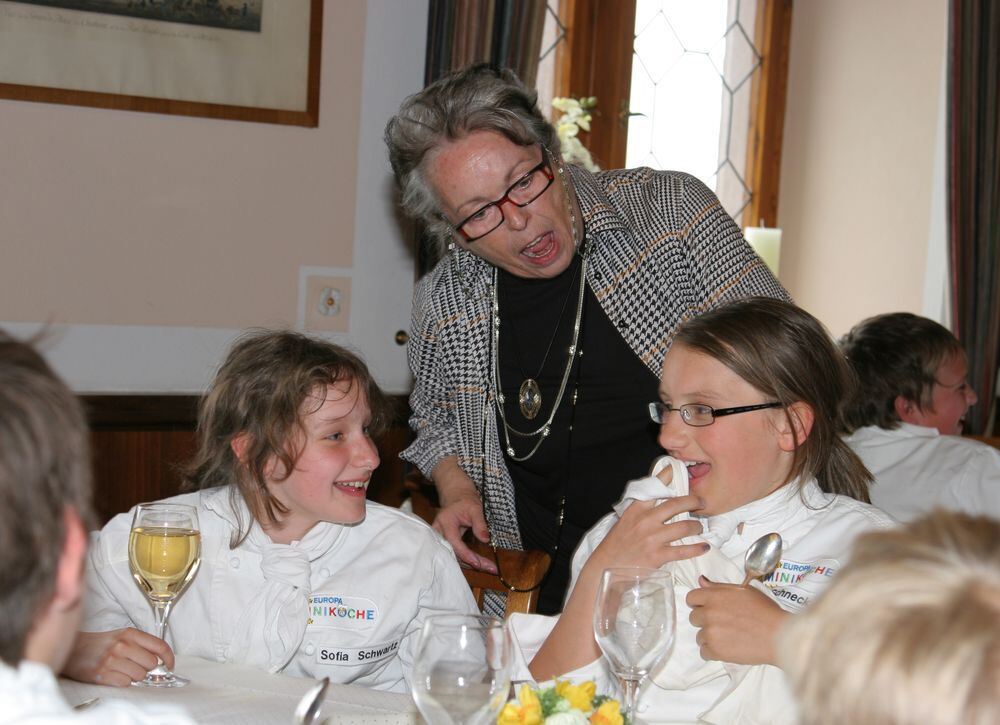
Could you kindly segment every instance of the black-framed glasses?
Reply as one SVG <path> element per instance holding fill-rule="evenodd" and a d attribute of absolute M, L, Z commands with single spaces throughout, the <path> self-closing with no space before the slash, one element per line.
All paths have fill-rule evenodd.
<path fill-rule="evenodd" d="M 710 426 L 716 418 L 759 410 L 784 407 L 780 402 L 773 402 L 744 406 L 714 409 L 710 406 L 693 403 L 675 407 L 658 401 L 649 403 L 648 408 L 649 416 L 653 422 L 661 425 L 665 423 L 668 414 L 673 411 L 679 412 L 682 421 L 689 426 L 698 427 Z"/>
<path fill-rule="evenodd" d="M 555 179 L 546 154 L 543 150 L 541 162 L 515 181 L 507 190 L 502 197 L 485 205 L 455 225 L 454 229 L 460 233 L 467 243 L 474 242 L 492 232 L 504 222 L 503 204 L 510 203 L 521 208 L 530 204 L 538 198 L 550 187 Z"/>

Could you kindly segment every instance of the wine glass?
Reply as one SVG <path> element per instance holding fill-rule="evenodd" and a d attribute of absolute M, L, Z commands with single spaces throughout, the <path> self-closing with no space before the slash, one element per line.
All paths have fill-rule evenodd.
<path fill-rule="evenodd" d="M 196 574 L 200 563 L 200 537 L 197 511 L 193 506 L 170 503 L 147 503 L 138 505 L 134 514 L 128 545 L 130 570 L 137 584 L 152 606 L 157 636 L 163 640 L 171 607 Z M 162 661 L 142 679 L 131 684 L 138 686 L 163 687 L 182 687 L 189 681 L 172 673 Z"/>
<path fill-rule="evenodd" d="M 417 707 L 429 725 L 472 725 L 480 723 L 494 723 L 509 694 L 512 650 L 510 635 L 504 622 L 494 617 L 483 615 L 446 614 L 430 616 L 425 620 L 418 645 L 413 669 L 411 690 Z"/>
<path fill-rule="evenodd" d="M 609 568 L 604 571 L 594 613 L 594 629 L 595 637 L 614 674 L 620 679 L 624 694 L 624 704 L 627 721 L 634 723 L 639 683 L 665 659 L 673 643 L 676 622 L 672 575 L 668 571 L 642 568 Z"/>

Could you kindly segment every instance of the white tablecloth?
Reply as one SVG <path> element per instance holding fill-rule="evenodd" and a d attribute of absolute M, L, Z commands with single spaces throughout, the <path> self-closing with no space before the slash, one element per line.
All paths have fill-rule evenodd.
<path fill-rule="evenodd" d="M 192 680 L 188 686 L 181 688 L 117 688 L 81 683 L 64 679 L 60 680 L 60 686 L 67 701 L 74 705 L 93 698 L 168 703 L 181 706 L 199 723 L 243 725 L 290 725 L 296 705 L 303 695 L 315 684 L 315 680 L 270 674 L 258 669 L 209 661 L 194 657 L 178 656 L 175 672 Z M 330 684 L 321 716 L 328 725 L 414 725 L 422 722 L 409 695 L 374 691 L 363 687 Z"/>

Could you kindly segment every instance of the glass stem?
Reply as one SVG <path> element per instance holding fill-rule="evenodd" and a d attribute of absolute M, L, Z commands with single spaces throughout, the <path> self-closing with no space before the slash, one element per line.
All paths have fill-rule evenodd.
<path fill-rule="evenodd" d="M 631 723 L 635 722 L 637 703 L 639 679 L 621 677 L 621 681 L 624 695 L 624 703 L 625 710 L 624 714 L 627 722 Z"/>
<path fill-rule="evenodd" d="M 156 636 L 161 639 L 165 640 L 165 635 L 167 623 L 173 599 L 165 602 L 159 601 L 151 602 L 153 611 Z M 162 661 L 159 661 L 157 666 L 149 673 L 153 675 L 169 675 L 170 671 L 165 666 Z"/>

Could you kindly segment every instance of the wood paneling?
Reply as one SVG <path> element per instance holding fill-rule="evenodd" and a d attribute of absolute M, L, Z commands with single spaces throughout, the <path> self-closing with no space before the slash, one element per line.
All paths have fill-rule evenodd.
<path fill-rule="evenodd" d="M 762 0 L 758 5 L 754 44 L 761 52 L 761 70 L 752 77 L 751 98 L 751 124 L 747 149 L 747 180 L 752 191 L 751 201 L 743 213 L 742 226 L 778 226 L 777 216 L 785 108 L 786 104 L 792 5 L 792 0 Z"/>
<path fill-rule="evenodd" d="M 563 0 L 560 6 L 568 37 L 567 50 L 557 55 L 557 84 L 556 95 L 578 97 L 596 96 L 598 104 L 592 119 L 590 133 L 580 133 L 580 139 L 602 169 L 624 168 L 625 161 L 628 103 L 630 93 L 635 17 L 635 0 Z"/>
<path fill-rule="evenodd" d="M 161 499 L 181 492 L 182 468 L 190 461 L 196 450 L 195 430 L 198 398 L 194 396 L 83 396 L 90 423 L 93 457 L 95 510 L 100 524 L 141 502 Z M 405 420 L 409 410 L 404 396 L 396 398 L 397 415 L 391 426 L 377 441 L 382 463 L 373 476 L 368 493 L 370 500 L 397 507 L 405 497 L 403 482 L 405 466 L 398 453 L 409 443 L 410 433 Z"/>

